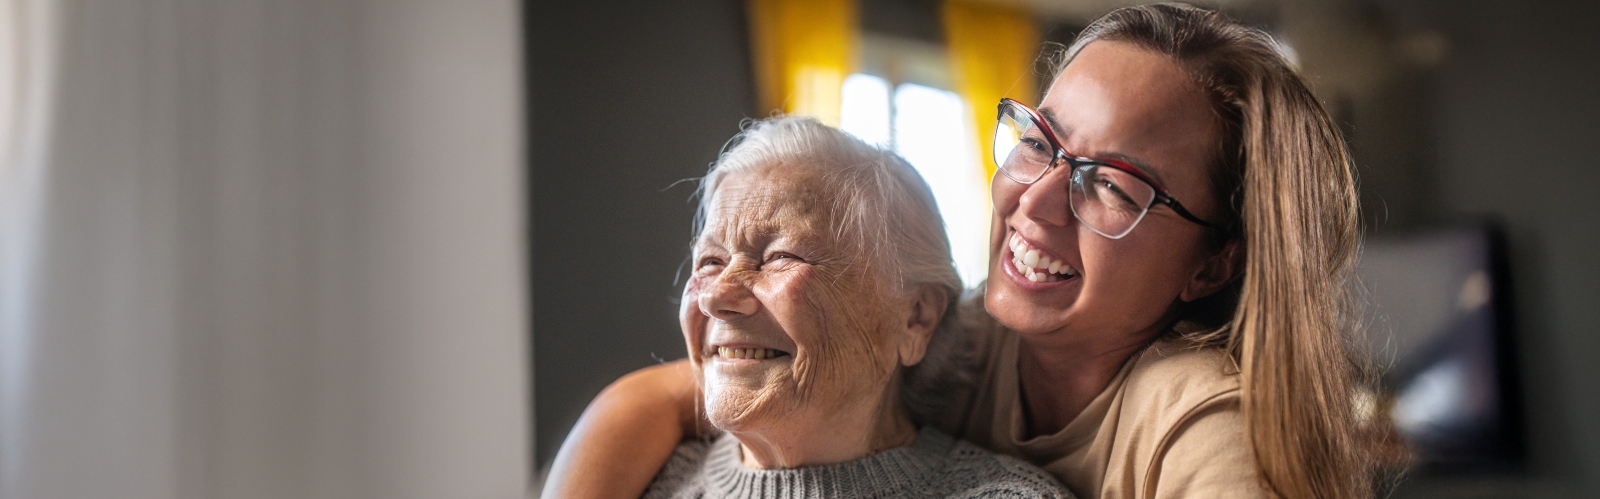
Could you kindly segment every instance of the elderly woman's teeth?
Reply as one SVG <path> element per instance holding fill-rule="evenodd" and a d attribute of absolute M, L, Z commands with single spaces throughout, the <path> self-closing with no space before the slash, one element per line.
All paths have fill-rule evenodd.
<path fill-rule="evenodd" d="M 1020 236 L 1014 234 L 1008 243 L 1014 257 L 1012 262 L 1019 273 L 1032 282 L 1054 282 L 1067 279 L 1078 275 L 1067 265 L 1061 261 L 1053 259 L 1048 255 L 1028 245 Z"/>
<path fill-rule="evenodd" d="M 739 348 L 717 347 L 717 355 L 725 358 L 736 359 L 762 360 L 777 357 L 784 353 L 773 349 L 759 348 Z"/>

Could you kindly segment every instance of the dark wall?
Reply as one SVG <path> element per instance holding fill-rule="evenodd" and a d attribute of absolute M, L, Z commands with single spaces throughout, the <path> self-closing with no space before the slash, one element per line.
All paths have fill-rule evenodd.
<path fill-rule="evenodd" d="M 636 368 L 685 356 L 677 324 L 676 270 L 686 259 L 693 212 L 691 182 L 670 188 L 677 180 L 700 177 L 754 107 L 744 14 L 741 1 L 535 1 L 528 6 L 531 189 L 535 412 L 537 460 L 544 467 L 589 400 L 610 381 Z"/>
<path fill-rule="evenodd" d="M 1419 183 L 1398 206 L 1415 211 L 1404 218 L 1443 221 L 1465 217 L 1497 220 L 1506 228 L 1524 395 L 1528 458 L 1527 469 L 1511 476 L 1421 480 L 1402 490 L 1408 497 L 1600 497 L 1600 361 L 1600 333 L 1595 312 L 1600 306 L 1600 131 L 1600 2 L 1462 2 L 1431 0 L 1388 2 L 1386 12 L 1410 27 L 1442 31 L 1449 41 L 1448 57 L 1422 84 L 1426 130 L 1416 136 L 1429 144 L 1416 172 L 1405 174 Z"/>

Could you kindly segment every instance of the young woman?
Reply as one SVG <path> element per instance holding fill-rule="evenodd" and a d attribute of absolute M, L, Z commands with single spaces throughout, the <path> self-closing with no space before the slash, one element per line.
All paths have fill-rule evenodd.
<path fill-rule="evenodd" d="M 1349 161 L 1338 129 L 1266 35 L 1199 8 L 1165 4 L 1120 8 L 1092 24 L 1075 42 L 1037 111 L 1010 101 L 1000 104 L 996 158 L 1002 168 L 991 184 L 995 211 L 992 264 L 981 302 L 989 318 L 968 326 L 978 362 L 970 389 L 948 392 L 959 408 L 932 422 L 955 435 L 1042 466 L 1083 497 L 1352 497 L 1372 495 L 1369 450 L 1353 408 L 1360 357 L 1348 341 L 1345 287 L 1358 240 L 1356 197 Z M 637 496 L 684 435 L 698 433 L 693 380 L 677 362 L 643 370 L 619 381 L 598 396 L 563 447 L 547 483 L 546 496 Z"/>

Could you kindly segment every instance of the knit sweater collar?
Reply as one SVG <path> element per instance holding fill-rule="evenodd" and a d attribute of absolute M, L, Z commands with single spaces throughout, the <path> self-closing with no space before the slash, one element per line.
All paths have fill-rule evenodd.
<path fill-rule="evenodd" d="M 835 464 L 788 469 L 760 470 L 743 466 L 739 441 L 726 433 L 719 436 L 708 453 L 704 468 L 708 497 L 880 497 L 897 495 L 927 477 L 940 472 L 940 465 L 947 462 L 941 458 L 956 444 L 952 438 L 930 427 L 924 427 L 911 445 L 886 450 L 865 458 Z"/>

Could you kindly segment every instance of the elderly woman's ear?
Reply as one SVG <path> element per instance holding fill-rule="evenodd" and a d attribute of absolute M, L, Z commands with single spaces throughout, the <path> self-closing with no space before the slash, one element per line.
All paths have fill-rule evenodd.
<path fill-rule="evenodd" d="M 926 348 L 932 335 L 937 329 L 949 303 L 948 291 L 938 285 L 924 285 L 910 298 L 906 313 L 906 320 L 897 345 L 900 363 L 904 366 L 911 366 L 921 362 L 926 352 Z"/>

